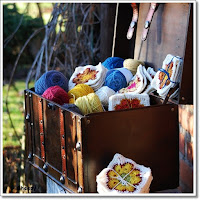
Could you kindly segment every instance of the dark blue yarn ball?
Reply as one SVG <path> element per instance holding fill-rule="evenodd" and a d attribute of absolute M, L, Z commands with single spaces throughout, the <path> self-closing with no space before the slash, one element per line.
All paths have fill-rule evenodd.
<path fill-rule="evenodd" d="M 64 104 L 61 106 L 73 112 L 75 112 L 79 114 L 83 115 L 79 108 L 74 104 Z"/>
<path fill-rule="evenodd" d="M 102 64 L 105 68 L 110 69 L 119 68 L 123 67 L 123 65 L 124 59 L 117 57 L 108 57 Z"/>
<path fill-rule="evenodd" d="M 61 87 L 62 88 L 67 92 L 68 90 L 68 80 L 61 72 L 54 70 L 52 70 L 45 73 L 36 81 L 35 86 L 35 92 L 40 95 L 42 95 L 46 89 L 47 89 L 52 86 L 56 86 L 56 85 Z"/>
<path fill-rule="evenodd" d="M 117 70 L 109 70 L 106 75 L 105 84 L 103 85 L 107 86 L 112 89 L 116 92 L 123 88 L 125 88 L 127 85 L 126 77 L 119 71 Z"/>

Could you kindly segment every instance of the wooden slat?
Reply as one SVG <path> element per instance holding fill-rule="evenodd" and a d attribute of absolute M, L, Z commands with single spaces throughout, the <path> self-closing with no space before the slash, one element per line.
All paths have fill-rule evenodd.
<path fill-rule="evenodd" d="M 61 155 L 60 148 L 61 150 L 60 136 L 60 132 L 59 113 L 59 108 L 56 106 L 54 106 L 54 109 L 49 108 L 48 106 L 49 102 L 45 100 L 44 101 L 44 121 L 45 139 L 46 158 L 46 160 L 47 162 L 52 165 L 58 170 L 61 172 L 62 172 L 62 166 Z"/>
<path fill-rule="evenodd" d="M 77 174 L 77 160 L 76 141 L 76 126 L 75 115 L 70 112 L 65 110 L 64 115 L 65 113 L 65 124 L 66 146 L 66 150 L 67 160 L 66 158 L 67 166 L 67 177 L 74 182 L 78 183 Z M 77 185 L 76 188 L 72 188 L 77 192 Z M 70 181 L 68 186 L 69 188 L 70 186 Z M 71 187 L 73 186 L 72 184 Z"/>
<path fill-rule="evenodd" d="M 167 54 L 172 54 L 177 56 L 184 57 L 185 53 L 185 48 L 187 36 L 189 13 L 189 3 L 161 3 L 158 8 L 154 15 L 153 20 L 151 24 L 148 36 L 146 41 L 144 41 L 142 47 L 140 56 L 140 60 L 145 61 L 151 66 L 157 69 L 162 67 L 162 63 L 165 58 Z M 141 37 L 146 16 L 148 12 L 150 4 L 148 3 L 141 3 L 139 10 L 139 15 L 137 31 L 134 58 L 137 59 L 139 54 L 141 41 Z"/>

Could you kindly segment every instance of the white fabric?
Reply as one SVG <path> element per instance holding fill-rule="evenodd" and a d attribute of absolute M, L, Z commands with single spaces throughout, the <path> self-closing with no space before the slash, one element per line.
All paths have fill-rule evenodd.
<path fill-rule="evenodd" d="M 47 176 L 46 183 L 47 181 L 47 193 L 56 194 L 60 194 L 69 193 L 67 191 L 63 189 L 63 188 L 53 181 Z"/>

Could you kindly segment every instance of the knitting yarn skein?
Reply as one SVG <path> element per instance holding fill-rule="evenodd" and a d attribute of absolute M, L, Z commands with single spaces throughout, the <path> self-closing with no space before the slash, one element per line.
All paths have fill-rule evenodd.
<path fill-rule="evenodd" d="M 77 106 L 84 115 L 91 113 L 100 112 L 104 112 L 103 107 L 99 98 L 95 93 L 91 93 L 86 96 L 80 97 L 75 101 L 75 105 Z"/>
<path fill-rule="evenodd" d="M 109 97 L 115 94 L 115 91 L 112 89 L 106 86 L 101 87 L 97 92 L 96 90 L 96 93 L 98 96 L 103 106 L 107 107 L 108 106 L 109 98 Z"/>
<path fill-rule="evenodd" d="M 64 90 L 59 86 L 54 86 L 50 87 L 46 90 L 45 91 L 42 96 L 43 97 L 47 99 L 55 102 L 61 105 L 63 105 L 65 103 L 69 103 L 69 97 L 66 91 Z"/>
<path fill-rule="evenodd" d="M 130 59 L 125 59 L 123 63 L 124 68 L 125 68 L 129 69 L 132 73 L 134 76 L 136 74 L 138 66 L 141 64 L 143 66 L 145 66 L 144 62 L 137 60 L 129 58 Z"/>
<path fill-rule="evenodd" d="M 75 112 L 82 115 L 81 111 L 80 110 L 75 104 L 63 104 L 62 106 L 67 109 L 73 112 Z"/>
<path fill-rule="evenodd" d="M 120 90 L 122 88 L 126 87 L 128 83 L 129 83 L 133 76 L 131 72 L 128 69 L 124 68 L 116 68 L 118 69 L 114 69 L 110 70 L 107 72 L 104 86 L 107 86 L 112 89 L 116 92 Z"/>
<path fill-rule="evenodd" d="M 56 86 L 56 85 L 61 87 L 62 88 L 67 92 L 68 90 L 68 80 L 61 72 L 54 70 L 52 70 L 45 73 L 36 81 L 35 86 L 35 92 L 40 95 L 42 95 L 46 89 L 47 89 L 52 86 Z"/>
<path fill-rule="evenodd" d="M 111 69 L 124 67 L 123 66 L 124 59 L 117 57 L 108 57 L 102 64 L 104 67 L 110 70 Z"/>
<path fill-rule="evenodd" d="M 83 84 L 79 84 L 77 85 L 72 89 L 68 92 L 70 98 L 69 103 L 74 103 L 77 98 L 87 95 L 90 93 L 94 93 L 94 90 L 89 85 Z"/>

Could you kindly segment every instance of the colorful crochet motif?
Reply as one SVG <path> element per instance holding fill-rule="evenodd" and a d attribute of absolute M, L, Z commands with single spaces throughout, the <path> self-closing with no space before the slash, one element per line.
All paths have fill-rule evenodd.
<path fill-rule="evenodd" d="M 170 84 L 170 80 L 168 78 L 167 74 L 164 72 L 160 72 L 159 75 L 159 77 L 158 77 L 160 81 L 160 87 L 158 88 L 162 89 L 165 85 L 169 85 Z M 169 63 L 167 66 L 166 64 L 166 68 L 165 68 L 168 73 L 169 73 L 169 77 L 171 78 L 173 70 L 172 71 L 173 66 L 173 62 Z"/>
<path fill-rule="evenodd" d="M 144 107 L 144 105 L 140 103 L 142 101 L 136 98 L 134 99 L 122 99 L 120 102 L 120 104 L 115 105 L 115 110 L 119 110 L 133 108 L 137 108 Z"/>
<path fill-rule="evenodd" d="M 107 187 L 111 190 L 115 190 L 123 192 L 127 191 L 128 192 L 134 192 L 135 188 L 135 186 L 139 184 L 142 180 L 142 178 L 140 175 L 140 171 L 139 169 L 135 169 L 133 164 L 127 162 L 122 165 L 118 164 L 115 165 L 114 168 L 108 171 L 107 176 L 108 181 L 107 182 Z"/>
<path fill-rule="evenodd" d="M 78 75 L 73 79 L 73 83 L 77 84 L 75 85 L 80 84 L 86 83 L 90 80 L 95 80 L 96 78 L 96 74 L 99 72 L 95 70 L 91 70 L 90 68 L 86 68 L 83 73 L 76 74 Z"/>
<path fill-rule="evenodd" d="M 98 174 L 96 178 L 97 186 L 97 192 L 101 194 L 120 194 L 141 193 L 148 193 L 149 191 L 150 185 L 153 178 L 151 173 L 151 169 L 142 165 L 137 164 L 136 162 L 117 153 L 116 153 L 113 158 L 109 165 L 105 168 Z"/>

